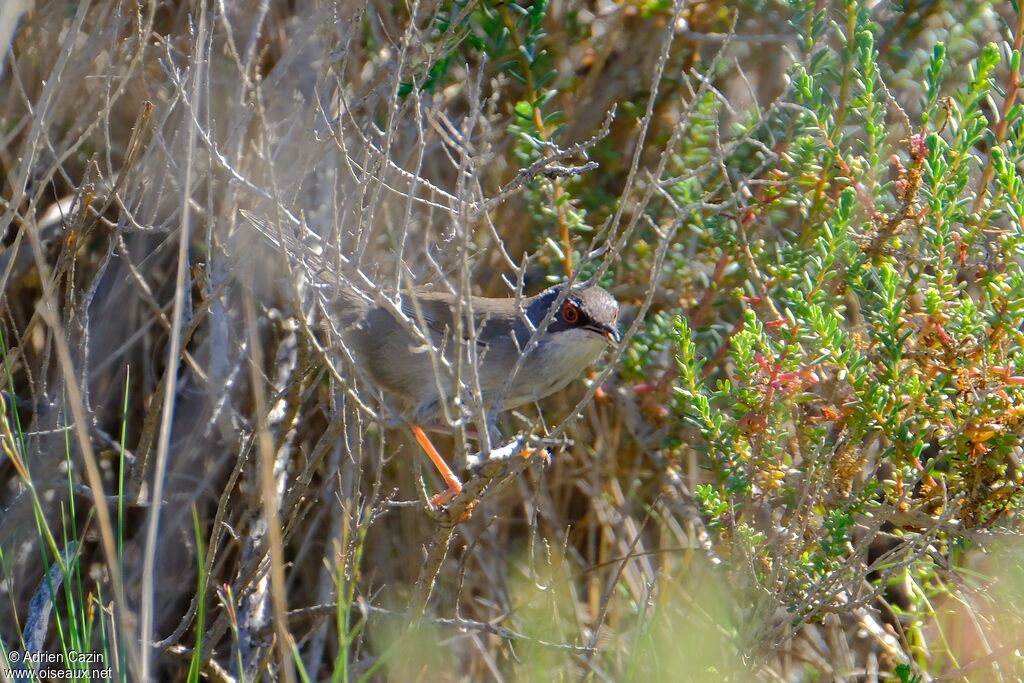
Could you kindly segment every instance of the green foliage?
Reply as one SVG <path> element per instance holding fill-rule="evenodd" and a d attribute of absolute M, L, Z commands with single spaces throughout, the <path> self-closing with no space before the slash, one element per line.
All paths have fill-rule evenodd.
<path fill-rule="evenodd" d="M 485 56 L 491 63 L 492 72 L 505 74 L 522 84 L 532 83 L 532 88 L 539 89 L 549 83 L 554 75 L 542 42 L 545 37 L 543 22 L 548 10 L 548 0 L 537 0 L 526 7 L 513 3 L 471 2 L 464 0 L 450 0 L 435 14 L 434 31 L 426 46 L 430 53 L 424 64 L 417 64 L 418 71 L 411 80 L 402 80 L 399 85 L 399 95 L 405 97 L 415 89 L 431 93 L 441 89 L 451 81 L 454 68 Z"/>
<path fill-rule="evenodd" d="M 745 136 L 726 159 L 734 183 L 753 178 L 747 199 L 726 212 L 710 207 L 731 197 L 720 194 L 721 170 L 700 167 L 708 149 L 714 101 L 699 96 L 686 133 L 673 141 L 672 202 L 664 204 L 662 224 L 677 218 L 686 221 L 690 250 L 669 256 L 668 287 L 683 292 L 698 260 L 705 278 L 671 328 L 674 364 L 658 352 L 665 340 L 666 318 L 660 313 L 631 347 L 623 378 L 672 372 L 665 441 L 681 462 L 695 450 L 709 477 L 692 492 L 705 523 L 723 540 L 737 540 L 743 528 L 767 532 L 763 542 L 742 543 L 756 572 L 753 579 L 798 614 L 794 624 L 818 618 L 822 586 L 855 580 L 851 563 L 894 510 L 928 519 L 947 513 L 971 529 L 1003 525 L 1018 529 L 1024 484 L 1016 455 L 1024 425 L 1024 340 L 1018 330 L 1024 303 L 1024 283 L 1022 106 L 1001 99 L 1017 92 L 1021 58 L 1010 40 L 963 49 L 958 25 L 947 28 L 950 42 L 922 45 L 873 22 L 863 2 L 833 3 L 793 2 L 792 26 L 798 31 L 801 58 L 789 68 L 784 107 L 770 108 L 755 124 L 737 126 L 736 136 Z M 941 548 L 961 543 L 956 534 L 932 530 Z M 919 560 L 926 582 L 937 580 L 930 560 Z M 703 210 L 683 216 L 679 206 L 702 203 Z M 917 680 L 909 668 L 896 670 L 902 680 Z M 915 529 L 900 527 L 896 533 L 913 539 Z M 774 532 L 762 525 L 765 518 L 778 520 Z"/>
<path fill-rule="evenodd" d="M 894 669 L 894 674 L 897 676 L 900 683 L 919 683 L 923 680 L 920 675 L 912 673 L 912 670 L 909 665 L 901 663 L 896 665 Z"/>

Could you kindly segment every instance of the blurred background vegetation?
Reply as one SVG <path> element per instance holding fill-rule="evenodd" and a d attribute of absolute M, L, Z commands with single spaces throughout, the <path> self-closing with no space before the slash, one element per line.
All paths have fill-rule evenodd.
<path fill-rule="evenodd" d="M 1024 118 L 1020 90 L 1024 16 L 1017 2 L 956 0 L 342 1 L 155 2 L 7 0 L 0 9 L 0 119 L 3 418 L 0 431 L 0 644 L 10 668 L 24 651 L 62 652 L 70 669 L 70 652 L 100 651 L 115 680 L 676 681 L 1024 680 L 1024 546 L 1022 542 L 1024 394 Z M 552 458 L 486 490 L 469 521 L 426 513 L 415 446 L 376 418 L 374 393 L 333 362 L 307 285 L 245 223 L 240 208 L 312 234 L 382 287 L 462 281 L 477 294 L 508 297 L 515 278 L 531 293 L 574 272 L 596 278 L 622 301 L 626 342 L 580 383 L 502 425 L 552 435 Z M 468 436 L 460 427 L 441 450 L 463 462 Z"/>

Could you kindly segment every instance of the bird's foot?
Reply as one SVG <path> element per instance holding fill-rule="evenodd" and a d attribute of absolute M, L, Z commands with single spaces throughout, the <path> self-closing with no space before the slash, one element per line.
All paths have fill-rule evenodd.
<path fill-rule="evenodd" d="M 450 487 L 444 491 L 431 497 L 429 502 L 432 508 L 436 510 L 441 509 L 449 503 L 461 492 L 462 488 L 461 485 L 457 487 Z"/>
<path fill-rule="evenodd" d="M 517 453 L 517 455 L 525 460 L 531 458 L 536 452 L 543 467 L 548 467 L 552 461 L 552 455 L 547 449 L 543 448 L 526 447 L 521 449 Z"/>
<path fill-rule="evenodd" d="M 461 491 L 461 485 L 457 488 L 450 488 L 445 491 L 431 497 L 429 502 L 433 510 L 438 511 L 442 509 L 456 497 Z M 458 518 L 453 521 L 460 523 L 466 521 L 471 518 L 474 509 L 478 502 L 477 500 L 472 500 L 466 506 Z"/>
<path fill-rule="evenodd" d="M 412 425 L 412 431 L 418 443 L 438 471 L 447 486 L 446 490 L 432 497 L 429 502 L 433 510 L 440 510 L 453 500 L 462 490 L 462 483 L 446 464 L 429 439 L 419 426 Z M 464 511 L 456 521 L 456 523 L 464 521 L 470 517 L 477 501 L 473 500 L 467 505 Z"/>

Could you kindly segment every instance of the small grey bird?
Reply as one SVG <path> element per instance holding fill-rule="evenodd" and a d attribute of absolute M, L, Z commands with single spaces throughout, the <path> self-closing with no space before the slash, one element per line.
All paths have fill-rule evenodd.
<path fill-rule="evenodd" d="M 532 297 L 522 299 L 469 297 L 462 328 L 468 340 L 470 315 L 475 329 L 476 375 L 487 414 L 496 406 L 502 411 L 544 398 L 564 387 L 590 366 L 609 345 L 620 342 L 617 320 L 620 307 L 612 295 L 597 285 L 558 285 Z M 310 249 L 286 237 L 285 251 L 304 261 L 312 276 L 333 290 L 327 294 L 333 325 L 358 368 L 382 391 L 394 411 L 410 422 L 415 437 L 444 478 L 449 489 L 431 500 L 435 506 L 448 502 L 462 487 L 419 426 L 436 422 L 442 411 L 442 403 L 454 397 L 452 374 L 436 370 L 433 358 L 424 345 L 424 335 L 451 367 L 458 344 L 453 342 L 455 298 L 451 293 L 416 290 L 402 293 L 398 309 L 381 304 L 342 284 Z M 280 240 L 263 220 L 243 211 L 243 215 L 272 243 L 280 247 Z M 538 336 L 535 346 L 529 346 L 536 329 Z M 414 334 L 409 327 L 421 328 L 423 335 Z M 524 351 L 526 356 L 513 374 Z M 540 329 L 551 311 L 549 322 Z"/>
<path fill-rule="evenodd" d="M 476 337 L 478 361 L 477 374 L 485 409 L 490 411 L 497 399 L 503 411 L 542 399 L 564 387 L 597 359 L 607 346 L 620 340 L 617 327 L 618 305 L 613 296 L 598 286 L 575 286 L 562 298 L 567 285 L 560 285 L 518 302 L 512 298 L 469 297 Z M 442 401 L 451 398 L 453 391 L 449 377 L 436 382 L 433 361 L 420 340 L 387 308 L 344 294 L 338 298 L 343 340 L 362 369 L 394 402 L 396 410 L 418 424 L 426 424 L 439 418 Z M 401 310 L 415 326 L 421 319 L 433 345 L 451 362 L 454 298 L 450 293 L 417 291 L 402 296 Z M 560 298 L 564 299 L 513 377 L 512 373 L 536 330 Z"/>
<path fill-rule="evenodd" d="M 561 285 L 517 302 L 512 298 L 469 297 L 475 330 L 478 359 L 476 370 L 485 410 L 490 414 L 496 400 L 501 411 L 541 399 L 565 387 L 595 361 L 607 346 L 621 340 L 616 323 L 619 306 L 612 295 L 598 286 L 573 287 L 562 297 L 568 285 Z M 344 293 L 339 298 L 339 317 L 343 319 L 342 339 L 357 363 L 411 423 L 412 433 L 443 479 L 448 489 L 430 499 L 433 506 L 441 507 L 461 491 L 462 483 L 448 467 L 419 425 L 435 422 L 441 414 L 441 403 L 454 395 L 451 378 L 445 373 L 436 373 L 433 361 L 420 339 L 388 309 Z M 409 321 L 423 321 L 431 343 L 451 365 L 454 297 L 450 293 L 417 291 L 403 295 L 401 309 Z M 544 329 L 539 329 L 537 344 L 530 350 L 529 342 L 555 304 L 559 306 Z M 515 374 L 516 365 L 524 352 L 528 353 Z"/>

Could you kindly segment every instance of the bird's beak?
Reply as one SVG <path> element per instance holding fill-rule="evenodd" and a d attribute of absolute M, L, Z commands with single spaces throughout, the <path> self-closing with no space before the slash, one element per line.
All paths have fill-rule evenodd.
<path fill-rule="evenodd" d="M 621 340 L 621 335 L 617 326 L 614 324 L 596 324 L 589 326 L 589 329 L 605 337 L 610 344 L 618 344 Z"/>

